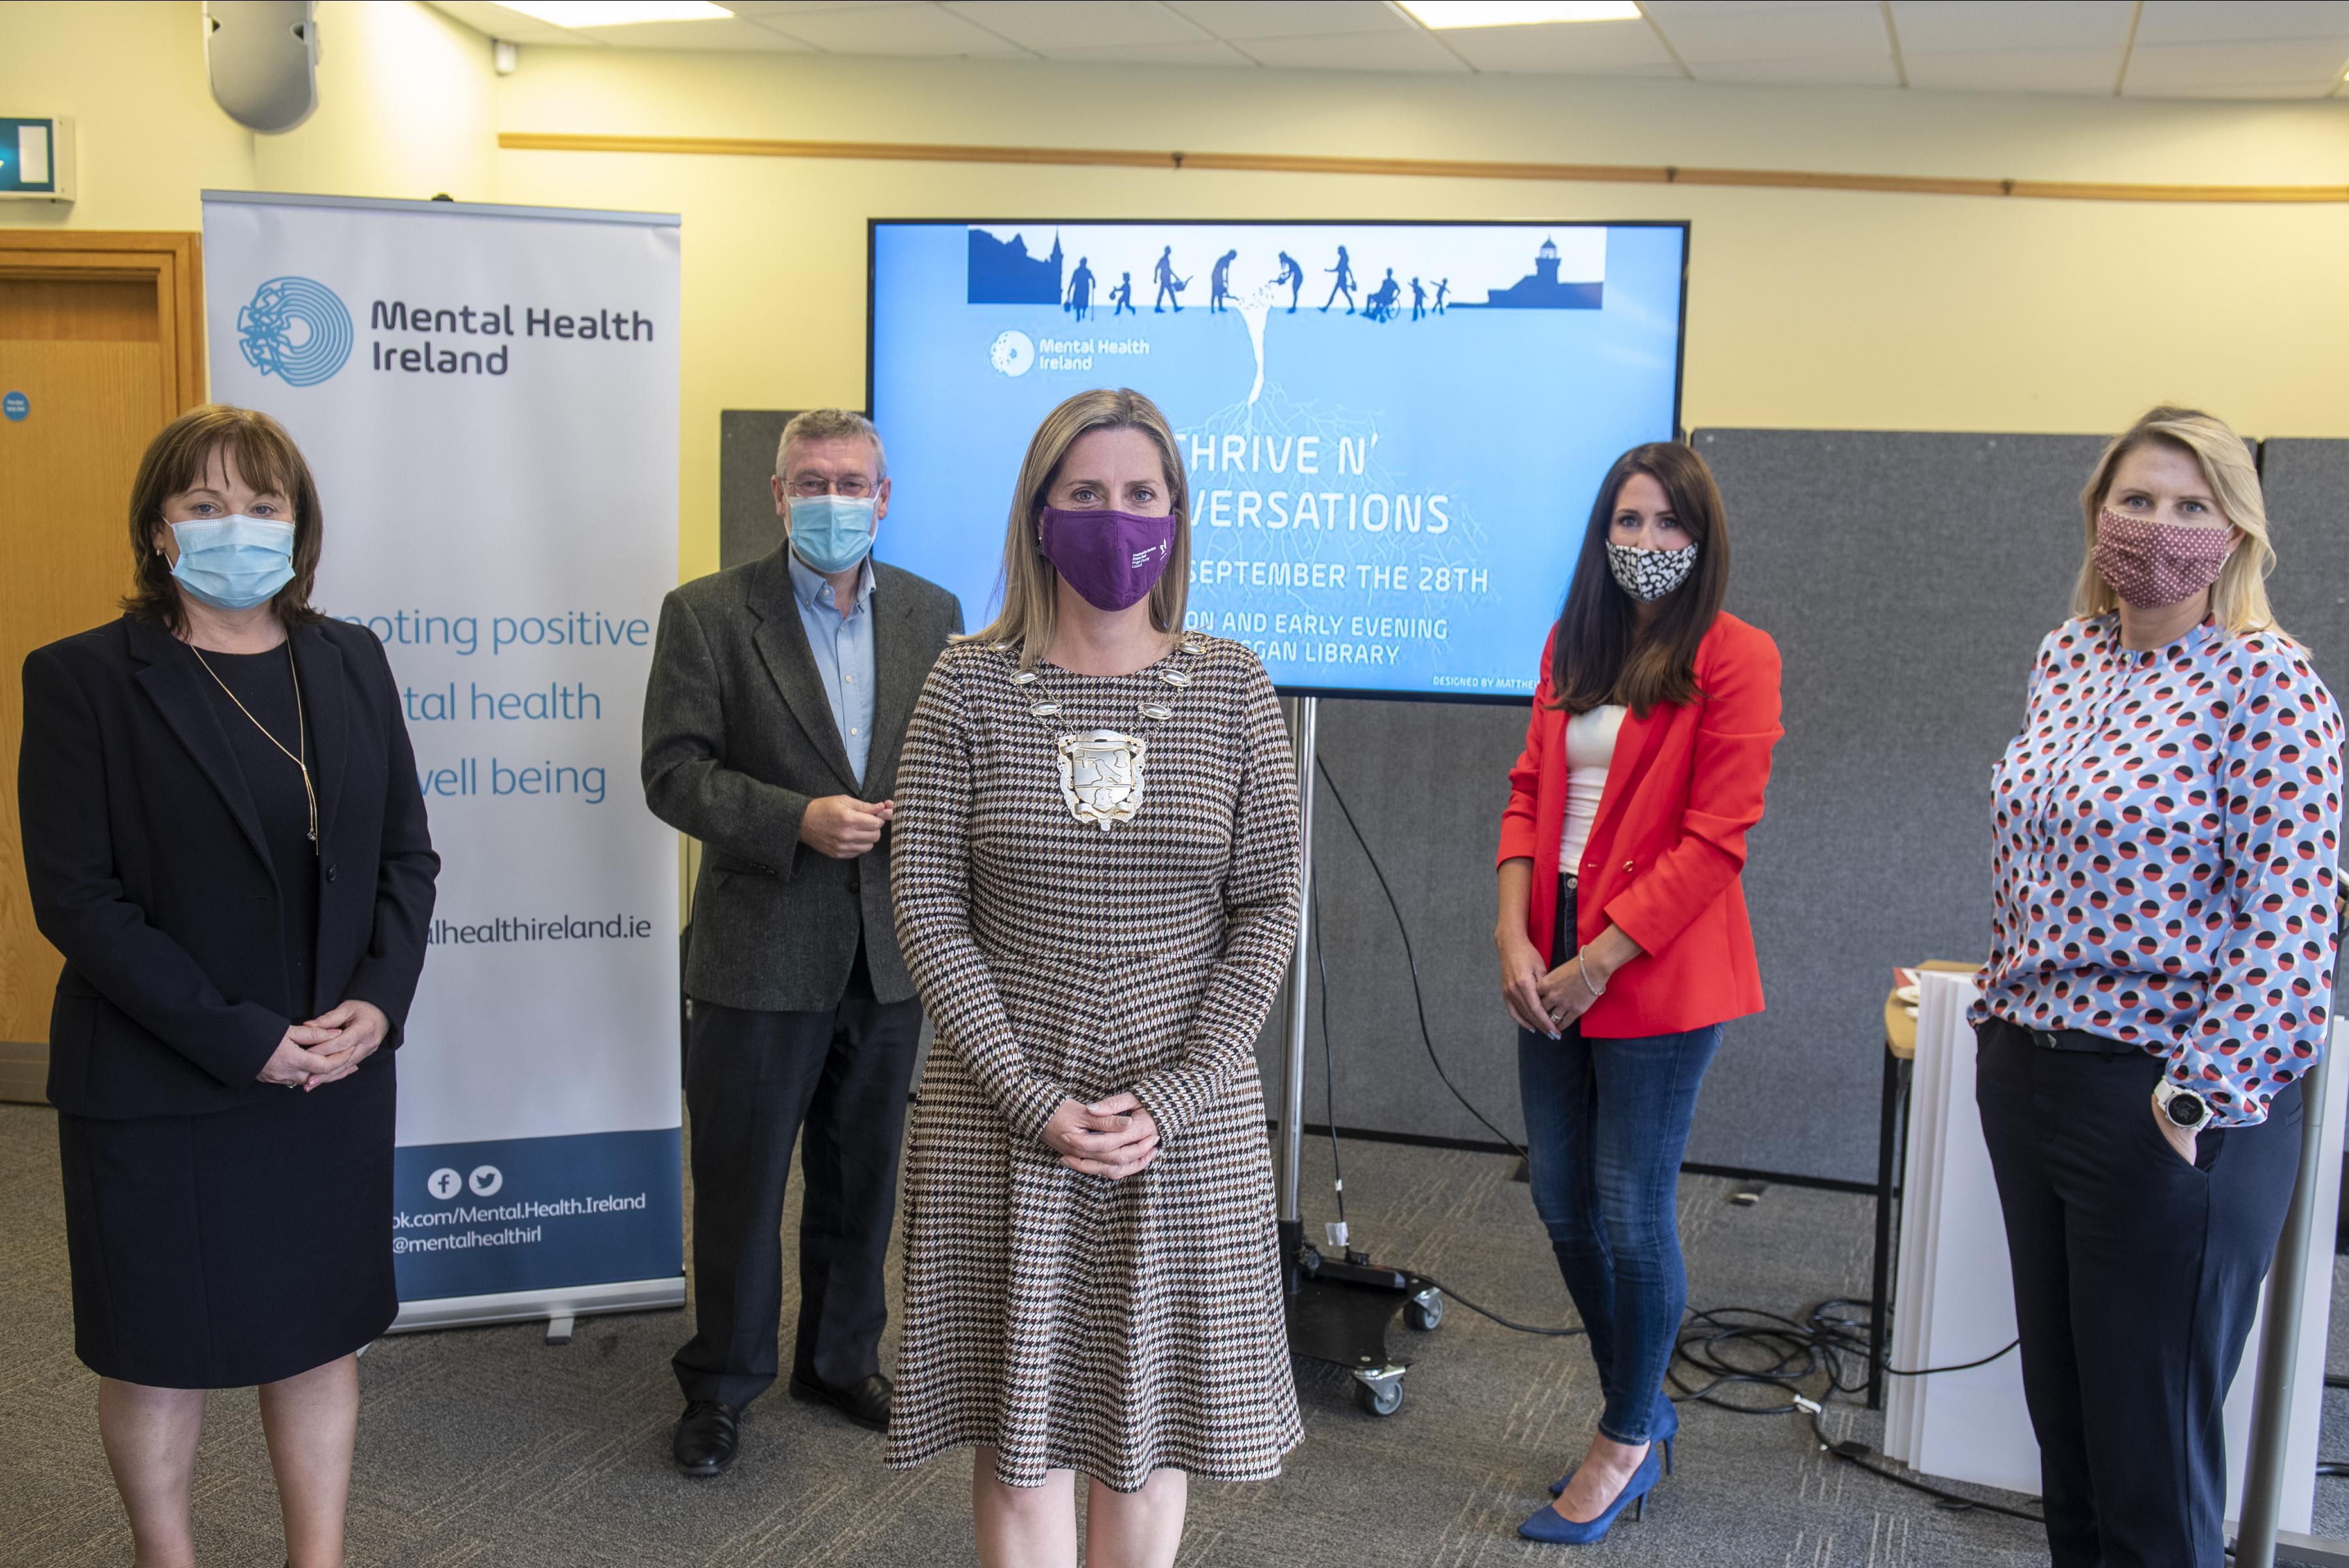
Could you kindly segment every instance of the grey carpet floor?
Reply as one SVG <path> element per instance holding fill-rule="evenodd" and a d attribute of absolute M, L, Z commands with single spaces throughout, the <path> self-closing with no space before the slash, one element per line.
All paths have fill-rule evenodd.
<path fill-rule="evenodd" d="M 361 1361 L 364 1400 L 349 1530 L 353 1568 L 586 1568 L 591 1565 L 880 1563 L 897 1568 L 970 1563 L 967 1455 L 904 1473 L 881 1467 L 879 1439 L 776 1393 L 751 1408 L 743 1458 L 725 1478 L 690 1482 L 669 1467 L 666 1442 L 679 1403 L 667 1362 L 687 1327 L 672 1312 L 583 1320 L 570 1346 L 550 1348 L 534 1325 L 405 1336 L 378 1342 Z M 1977 1511 L 1957 1512 L 1823 1456 L 1798 1419 L 1686 1407 L 1677 1469 L 1640 1522 L 1578 1553 L 1521 1542 L 1514 1530 L 1588 1439 L 1598 1395 L 1582 1344 L 1512 1334 L 1455 1305 L 1433 1334 L 1393 1330 L 1392 1346 L 1414 1362 L 1402 1410 L 1383 1420 L 1358 1411 L 1342 1375 L 1300 1368 L 1307 1439 L 1274 1483 L 1194 1488 L 1184 1567 L 1516 1564 L 1550 1561 L 1729 1568 L 1995 1568 L 2045 1562 L 2034 1528 Z M 41 1109 L 0 1106 L 0 1564 L 114 1565 L 129 1562 L 129 1540 L 93 1429 L 94 1378 L 72 1357 L 53 1115 Z M 1474 1153 L 1350 1143 L 1344 1156 L 1356 1244 L 1447 1282 L 1519 1322 L 1565 1322 L 1564 1295 L 1512 1160 Z M 1693 1302 L 1798 1313 L 1818 1298 L 1864 1293 L 1870 1253 L 1869 1204 L 1856 1197 L 1774 1186 L 1751 1208 L 1729 1202 L 1730 1182 L 1688 1177 L 1680 1200 Z M 203 1563 L 257 1567 L 281 1561 L 274 1495 L 251 1393 L 212 1398 L 194 1503 Z M 2319 1482 L 2319 1532 L 2349 1535 L 2349 1481 Z M 1309 1219 L 1328 1217 L 1329 1145 L 1308 1142 Z M 1829 1432 L 1875 1440 L 1881 1421 L 1847 1399 L 1829 1404 Z M 289 1246 L 326 1197 L 289 1181 Z M 2327 1396 L 2332 1452 L 2349 1445 L 2349 1395 Z M 2333 1359 L 2349 1365 L 2349 1315 L 2335 1311 Z"/>

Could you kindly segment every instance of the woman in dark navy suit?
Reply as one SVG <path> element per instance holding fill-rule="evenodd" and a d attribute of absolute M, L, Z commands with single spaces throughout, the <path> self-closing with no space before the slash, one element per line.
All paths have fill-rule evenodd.
<path fill-rule="evenodd" d="M 26 662 L 18 799 L 36 925 L 65 957 L 52 1016 L 48 1095 L 57 1110 L 78 1356 L 99 1376 L 98 1428 L 143 1566 L 191 1563 L 190 1486 L 207 1388 L 256 1386 L 295 1568 L 339 1564 L 357 1406 L 357 1354 L 397 1313 L 391 1246 L 395 1079 L 392 1057 L 422 964 L 438 867 L 393 676 L 377 638 L 308 606 L 323 528 L 316 485 L 291 438 L 266 415 L 212 405 L 179 418 L 147 449 L 131 497 L 134 585 L 121 619 L 33 652 Z"/>

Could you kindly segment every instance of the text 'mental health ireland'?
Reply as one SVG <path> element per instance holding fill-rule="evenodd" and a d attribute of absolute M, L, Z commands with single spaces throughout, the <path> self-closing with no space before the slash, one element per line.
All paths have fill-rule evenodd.
<path fill-rule="evenodd" d="M 1073 393 L 1100 386 L 1130 386 L 1156 400 L 1176 430 L 1193 500 L 1190 624 L 1249 645 L 1287 689 L 1505 698 L 1532 691 L 1542 637 L 1558 608 L 1596 484 L 1621 449 L 1676 433 L 1686 231 L 1682 225 L 880 222 L 873 227 L 872 407 L 889 443 L 895 493 L 878 553 L 956 590 L 976 625 L 994 606 L 1002 517 L 1028 441 L 1046 412 Z"/>

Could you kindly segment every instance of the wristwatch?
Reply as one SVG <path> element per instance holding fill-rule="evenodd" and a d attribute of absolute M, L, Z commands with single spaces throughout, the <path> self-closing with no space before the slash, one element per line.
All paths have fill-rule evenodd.
<path fill-rule="evenodd" d="M 2177 1085 L 2165 1078 L 2156 1086 L 2153 1096 L 2154 1106 L 2172 1125 L 2183 1131 L 2196 1132 L 2208 1123 L 2210 1114 L 2208 1103 L 2195 1091 Z"/>

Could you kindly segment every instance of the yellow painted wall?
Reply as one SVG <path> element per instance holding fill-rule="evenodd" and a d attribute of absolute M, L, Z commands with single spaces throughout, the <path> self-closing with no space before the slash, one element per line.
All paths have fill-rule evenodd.
<path fill-rule="evenodd" d="M 2348 436 L 2349 206 L 2140 205 L 1665 186 L 495 151 L 495 129 L 1386 155 L 2159 182 L 2349 184 L 2349 103 L 2224 104 L 1520 78 L 1451 78 L 525 47 L 516 76 L 492 76 L 485 40 L 410 0 L 322 5 L 322 110 L 287 137 L 251 137 L 209 102 L 194 2 L 0 5 L 0 109 L 78 116 L 84 200 L 65 215 L 28 202 L 0 213 L 0 224 L 189 229 L 204 185 L 673 211 L 685 220 L 681 572 L 715 566 L 719 410 L 863 400 L 865 220 L 870 216 L 1686 218 L 1694 222 L 1685 416 L 1692 425 L 2101 432 L 2160 397 L 2201 402 L 2256 436 Z"/>

